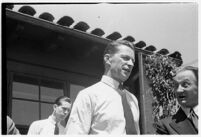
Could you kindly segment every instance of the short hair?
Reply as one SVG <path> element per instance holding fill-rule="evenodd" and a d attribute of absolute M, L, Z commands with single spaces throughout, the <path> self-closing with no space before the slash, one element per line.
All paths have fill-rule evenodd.
<path fill-rule="evenodd" d="M 69 98 L 66 96 L 61 96 L 57 98 L 56 99 L 54 103 L 55 104 L 59 106 L 60 104 L 61 106 L 61 101 L 65 101 L 71 104 L 71 102 L 70 98 Z"/>
<path fill-rule="evenodd" d="M 193 72 L 195 76 L 197 81 L 197 86 L 198 84 L 198 67 L 188 66 L 186 66 L 182 68 L 177 71 L 176 74 L 178 74 L 180 72 L 187 70 L 189 70 Z"/>
<path fill-rule="evenodd" d="M 130 47 L 134 52 L 134 44 L 133 43 L 126 40 L 115 40 L 117 41 L 113 41 L 109 43 L 108 44 L 104 51 L 104 54 L 102 55 L 109 54 L 115 54 L 118 50 L 117 46 L 118 48 L 120 45 L 124 45 L 128 47 Z"/>

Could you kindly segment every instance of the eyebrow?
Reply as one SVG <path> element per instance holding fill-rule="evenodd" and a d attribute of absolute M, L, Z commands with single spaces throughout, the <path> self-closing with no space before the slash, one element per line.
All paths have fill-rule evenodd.
<path fill-rule="evenodd" d="M 187 82 L 185 81 L 190 82 L 192 82 L 188 79 L 185 79 L 182 81 Z"/>
<path fill-rule="evenodd" d="M 125 57 L 129 58 L 134 62 L 135 62 L 135 58 L 132 58 L 132 57 L 128 55 L 122 54 L 121 57 Z"/>
<path fill-rule="evenodd" d="M 184 80 L 177 82 L 179 81 L 173 80 L 173 81 L 177 83 L 186 82 L 192 82 L 188 79 L 182 79 Z"/>
<path fill-rule="evenodd" d="M 70 107 L 71 108 L 62 107 L 62 109 L 69 110 L 72 108 Z"/>

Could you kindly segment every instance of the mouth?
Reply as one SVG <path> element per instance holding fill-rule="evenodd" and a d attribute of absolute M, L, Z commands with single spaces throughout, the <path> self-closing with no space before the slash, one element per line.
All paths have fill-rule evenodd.
<path fill-rule="evenodd" d="M 121 69 L 128 73 L 131 73 L 131 69 L 127 68 L 125 68 Z"/>
<path fill-rule="evenodd" d="M 177 96 L 179 97 L 178 98 L 181 100 L 185 100 L 186 96 L 182 94 L 181 94 Z"/>
<path fill-rule="evenodd" d="M 61 118 L 64 119 L 66 119 L 64 118 L 68 115 L 62 115 Z"/>

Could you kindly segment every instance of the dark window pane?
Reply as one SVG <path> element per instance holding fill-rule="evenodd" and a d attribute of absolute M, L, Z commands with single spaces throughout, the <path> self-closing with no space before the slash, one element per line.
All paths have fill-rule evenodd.
<path fill-rule="evenodd" d="M 41 101 L 54 102 L 56 98 L 63 95 L 63 89 L 57 89 L 46 87 L 41 87 Z"/>
<path fill-rule="evenodd" d="M 17 100 L 13 99 L 12 102 L 12 118 L 16 124 L 21 125 L 29 125 L 34 121 L 39 119 L 39 103 L 35 102 L 25 101 L 21 100 Z"/>
<path fill-rule="evenodd" d="M 13 97 L 29 99 L 38 100 L 39 98 L 39 91 L 38 80 L 35 78 L 19 75 L 15 74 L 13 78 L 13 83 L 12 87 L 13 91 L 12 95 Z"/>
<path fill-rule="evenodd" d="M 54 102 L 57 97 L 64 95 L 64 86 L 63 82 L 59 82 L 49 81 L 42 80 L 41 85 L 41 101 Z"/>
<path fill-rule="evenodd" d="M 80 91 L 86 87 L 74 84 L 70 84 L 70 98 L 73 102 L 74 101 L 76 97 L 79 92 Z"/>
<path fill-rule="evenodd" d="M 17 82 L 13 82 L 13 97 L 22 98 L 29 99 L 38 100 L 39 98 L 39 86 L 25 83 Z"/>
<path fill-rule="evenodd" d="M 53 110 L 53 104 L 41 103 L 41 119 L 46 119 L 47 118 L 52 114 Z"/>

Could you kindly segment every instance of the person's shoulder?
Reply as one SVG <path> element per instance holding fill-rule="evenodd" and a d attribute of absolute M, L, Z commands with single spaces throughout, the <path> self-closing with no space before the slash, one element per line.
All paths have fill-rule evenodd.
<path fill-rule="evenodd" d="M 12 135 L 20 134 L 19 130 L 17 129 L 13 120 L 8 116 L 7 117 L 7 134 L 14 134 Z"/>
<path fill-rule="evenodd" d="M 7 117 L 7 123 L 14 123 L 12 119 L 8 116 Z"/>
<path fill-rule="evenodd" d="M 46 123 L 48 119 L 40 119 L 42 120 L 37 120 L 32 122 L 31 125 L 40 126 Z"/>
<path fill-rule="evenodd" d="M 160 120 L 164 123 L 168 123 L 177 122 L 184 121 L 187 117 L 185 113 L 182 109 L 183 108 L 180 108 L 176 111 L 177 112 L 172 115 L 166 117 Z"/>
<path fill-rule="evenodd" d="M 175 115 L 171 116 L 168 116 L 160 119 L 156 122 L 154 122 L 153 126 L 157 129 L 161 129 L 163 127 L 168 127 L 171 122 L 172 124 L 173 120 L 173 116 Z"/>
<path fill-rule="evenodd" d="M 79 92 L 80 95 L 85 95 L 90 94 L 88 95 L 92 94 L 97 93 L 93 91 L 97 91 L 100 90 L 101 84 L 101 82 L 98 82 L 94 84 L 88 87 L 87 87 Z"/>
<path fill-rule="evenodd" d="M 10 128 L 8 129 L 15 127 L 15 124 L 13 120 L 8 116 L 7 117 L 7 128 Z"/>
<path fill-rule="evenodd" d="M 174 115 L 170 116 L 168 116 L 164 118 L 163 118 L 160 120 L 162 124 L 163 123 L 171 123 L 173 120 Z"/>
<path fill-rule="evenodd" d="M 172 116 L 169 116 L 158 120 L 153 123 L 153 127 L 155 128 L 156 132 L 156 134 L 169 134 L 169 131 L 167 129 L 169 128 L 170 124 L 172 121 Z"/>

